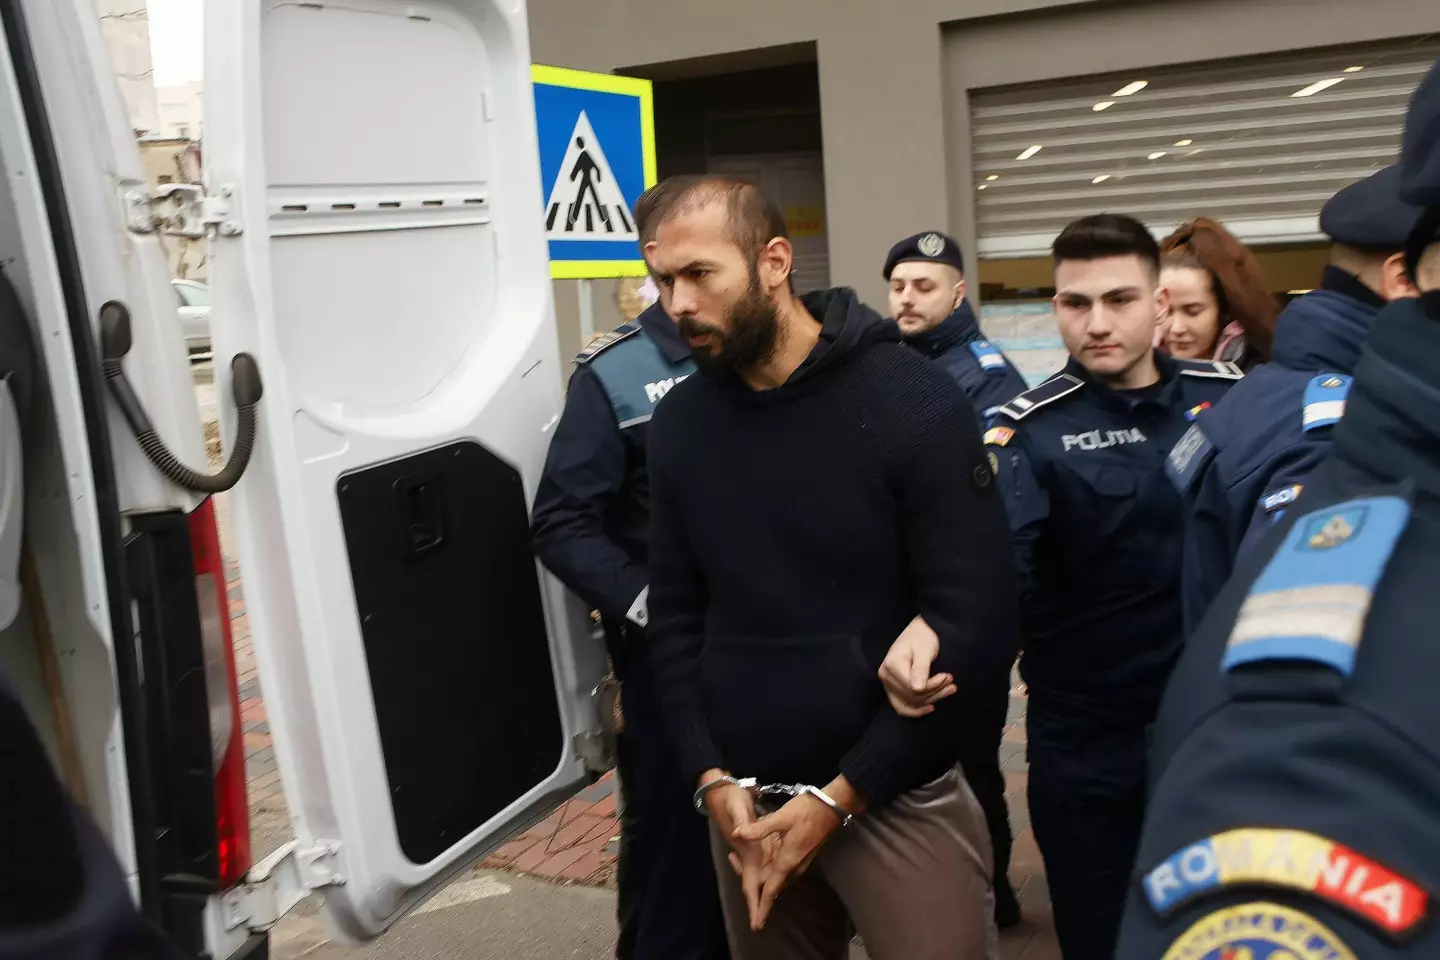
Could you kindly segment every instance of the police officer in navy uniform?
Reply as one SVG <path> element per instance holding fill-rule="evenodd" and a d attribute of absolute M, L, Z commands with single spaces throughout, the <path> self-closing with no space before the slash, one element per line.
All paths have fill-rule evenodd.
<path fill-rule="evenodd" d="M 644 652 L 648 588 L 649 481 L 646 466 L 646 433 L 651 414 L 666 392 L 694 371 L 688 348 L 663 307 L 663 298 L 637 318 L 592 342 L 576 358 L 564 409 L 554 433 L 533 509 L 533 542 L 539 559 L 569 588 L 600 613 L 611 661 L 622 686 L 624 729 L 616 739 L 623 805 L 619 870 L 620 960 L 711 960 L 729 957 L 706 825 L 690 806 L 692 785 L 684 783 L 663 726 L 656 686 Z M 637 202 L 635 213 L 642 248 L 663 196 L 652 189 Z"/>
<path fill-rule="evenodd" d="M 1389 300 L 1417 295 L 1405 269 L 1404 246 L 1421 210 L 1400 199 L 1400 168 L 1396 164 L 1339 192 L 1321 210 L 1320 227 L 1336 243 L 1320 289 L 1295 300 L 1282 313 L 1276 325 L 1272 361 L 1253 370 L 1220 404 L 1200 414 L 1186 443 L 1202 447 L 1185 457 L 1186 471 L 1171 475 L 1188 500 L 1182 594 L 1187 631 L 1194 628 L 1232 571 L 1235 559 L 1298 497 L 1306 478 L 1328 449 L 1333 428 L 1342 415 L 1349 382 L 1373 319 Z"/>
<path fill-rule="evenodd" d="M 1279 522 L 1242 558 L 1183 653 L 1157 720 L 1152 761 L 1152 797 L 1118 950 L 1119 960 L 1297 957 L 1376 960 L 1440 957 L 1440 926 L 1432 915 L 1440 885 L 1440 714 L 1435 707 L 1434 678 L 1440 674 L 1440 644 L 1433 642 L 1440 615 L 1440 299 L 1440 67 L 1437 63 L 1411 104 L 1402 163 L 1402 196 L 1429 209 L 1408 244 L 1407 261 L 1422 297 L 1391 302 L 1375 319 L 1329 451 Z"/>
<path fill-rule="evenodd" d="M 1004 354 L 984 337 L 967 299 L 961 251 L 955 239 L 937 232 L 926 232 L 902 240 L 889 251 L 883 271 L 889 286 L 889 307 L 905 341 L 948 371 L 982 415 L 1026 390 L 1026 381 Z M 995 918 L 1000 929 L 1013 926 L 1021 920 L 1019 905 L 1007 875 L 1013 841 L 1005 798 L 1005 784 L 998 753 L 1008 712 L 1009 680 L 1007 675 L 986 702 L 975 705 L 961 743 L 961 759 L 966 778 L 985 812 L 992 844 L 995 885 Z"/>
<path fill-rule="evenodd" d="M 1072 358 L 1063 372 L 1000 408 L 985 437 L 1011 522 L 1022 585 L 1022 674 L 1028 686 L 1029 798 L 1032 826 L 1044 859 L 1060 947 L 1067 960 L 1106 960 L 1113 949 L 1143 815 L 1146 733 L 1180 644 L 1179 580 L 1183 502 L 1164 474 L 1165 456 L 1188 427 L 1187 412 L 1218 401 L 1242 375 L 1232 363 L 1170 359 L 1153 348 L 1154 333 L 1169 304 L 1159 282 L 1159 246 L 1144 225 L 1128 217 L 1101 214 L 1071 223 L 1054 242 L 1057 324 Z"/>
<path fill-rule="evenodd" d="M 962 254 L 958 243 L 952 237 L 933 231 L 906 238 L 893 246 L 886 259 L 883 272 L 889 287 L 889 308 L 907 343 L 947 369 L 983 416 L 1028 388 L 1025 379 L 1004 354 L 983 336 L 974 313 L 967 300 Z"/>

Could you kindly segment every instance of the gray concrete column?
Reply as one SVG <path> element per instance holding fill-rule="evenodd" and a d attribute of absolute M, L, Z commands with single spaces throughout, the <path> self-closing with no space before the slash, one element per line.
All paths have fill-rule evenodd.
<path fill-rule="evenodd" d="M 924 229 L 947 229 L 949 217 L 944 109 L 942 100 L 941 33 L 937 24 L 883 18 L 874 9 L 862 25 L 851 20 L 822 33 L 818 45 L 831 283 L 856 287 L 862 298 L 884 313 L 885 287 L 881 272 L 885 254 L 896 240 Z"/>

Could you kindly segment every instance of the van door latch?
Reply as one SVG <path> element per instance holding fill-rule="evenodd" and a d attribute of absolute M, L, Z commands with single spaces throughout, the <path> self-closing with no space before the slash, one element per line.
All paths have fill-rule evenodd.
<path fill-rule="evenodd" d="M 198 239 L 213 235 L 227 237 L 238 236 L 244 231 L 240 222 L 232 216 L 231 201 L 234 195 L 234 187 L 228 184 L 222 186 L 218 196 L 209 195 L 203 184 L 182 184 L 170 183 L 158 185 L 152 192 L 148 187 L 135 186 L 125 190 L 123 197 L 129 229 L 137 233 L 147 234 L 160 230 L 166 235 Z"/>

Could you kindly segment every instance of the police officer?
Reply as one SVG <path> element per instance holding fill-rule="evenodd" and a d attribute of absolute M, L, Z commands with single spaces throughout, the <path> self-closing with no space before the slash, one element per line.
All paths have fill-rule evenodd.
<path fill-rule="evenodd" d="M 1022 585 L 1022 675 L 1028 684 L 1029 798 L 1032 824 L 1046 867 L 1058 938 L 1066 960 L 1100 960 L 1111 957 L 1143 814 L 1145 737 L 1180 641 L 1179 575 L 1182 501 L 1163 473 L 1166 454 L 1188 427 L 1187 412 L 1218 401 L 1242 375 L 1232 363 L 1170 359 L 1153 348 L 1154 332 L 1169 303 L 1159 284 L 1159 246 L 1144 225 L 1126 216 L 1099 215 L 1072 222 L 1055 241 L 1057 323 L 1071 357 L 1065 371 L 1000 408 L 985 437 L 1011 522 Z"/>
<path fill-rule="evenodd" d="M 564 409 L 550 445 L 533 512 L 534 545 L 539 558 L 569 588 L 600 613 L 612 665 L 622 684 L 624 729 L 616 742 L 623 804 L 619 878 L 620 935 L 616 955 L 623 960 L 711 960 L 728 956 L 716 881 L 710 858 L 707 825 L 690 808 L 692 786 L 682 782 L 677 761 L 664 732 L 657 691 L 643 649 L 647 621 L 649 486 L 646 464 L 646 431 L 653 409 L 669 389 L 694 371 L 689 351 L 663 306 L 663 298 L 637 318 L 591 343 L 576 358 Z M 640 198 L 635 211 L 642 249 L 665 197 L 656 188 Z"/>
<path fill-rule="evenodd" d="M 1440 241 L 1440 70 L 1438 63 L 1411 103 L 1403 162 L 1405 197 L 1430 208 L 1408 244 L 1407 261 L 1423 297 L 1391 302 L 1375 320 L 1329 451 L 1307 480 L 1301 498 L 1239 563 L 1186 648 L 1156 723 L 1152 769 L 1156 779 L 1117 956 L 1125 960 L 1160 958 L 1289 957 L 1378 960 L 1440 957 L 1440 926 L 1433 922 L 1434 895 L 1440 888 L 1440 714 L 1434 707 L 1434 678 L 1440 671 L 1440 645 L 1432 641 L 1440 609 Z"/>
<path fill-rule="evenodd" d="M 906 342 L 949 371 L 978 411 L 987 412 L 1026 390 L 1026 381 L 1004 354 L 984 338 L 967 300 L 961 251 L 955 239 L 937 232 L 926 232 L 902 240 L 889 251 L 883 271 L 889 286 L 889 306 Z M 975 704 L 973 718 L 966 726 L 961 745 L 962 770 L 986 814 L 994 860 L 996 923 L 1002 929 L 1020 923 L 1020 908 L 1007 876 L 1013 842 L 1005 798 L 1005 783 L 997 755 L 1008 713 L 1009 681 L 1006 677 L 984 704 Z"/>
<path fill-rule="evenodd" d="M 961 249 L 955 239 L 937 232 L 926 232 L 902 240 L 889 251 L 883 270 L 889 289 L 889 306 L 906 342 L 946 369 L 960 385 L 982 416 L 1025 390 L 1028 385 L 1018 370 L 998 348 L 984 338 L 974 313 L 967 301 Z"/>
<path fill-rule="evenodd" d="M 1184 443 L 1200 447 L 1185 457 L 1186 470 L 1170 474 L 1188 500 L 1182 592 L 1187 633 L 1196 626 L 1213 597 L 1230 576 L 1235 559 L 1296 499 L 1308 474 L 1328 449 L 1333 427 L 1341 417 L 1350 380 L 1373 319 L 1389 300 L 1417 295 L 1405 269 L 1404 245 L 1421 212 L 1400 199 L 1400 168 L 1396 164 L 1339 192 L 1321 209 L 1320 228 L 1336 243 L 1319 290 L 1292 301 L 1276 324 L 1272 362 L 1254 369 L 1221 403 L 1201 414 Z"/>

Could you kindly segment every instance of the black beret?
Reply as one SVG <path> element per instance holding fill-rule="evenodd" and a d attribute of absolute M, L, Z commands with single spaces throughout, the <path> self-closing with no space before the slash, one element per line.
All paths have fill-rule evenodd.
<path fill-rule="evenodd" d="M 1399 165 L 1392 165 L 1365 179 L 1344 188 L 1326 203 L 1320 213 L 1320 230 L 1337 243 L 1358 247 L 1392 251 L 1402 251 L 1421 214 L 1421 208 L 1404 202 L 1401 198 L 1401 169 Z"/>
<path fill-rule="evenodd" d="M 1405 200 L 1420 206 L 1440 206 L 1440 61 L 1437 61 L 1414 94 L 1407 115 L 1401 155 L 1402 178 L 1401 191 Z"/>
<path fill-rule="evenodd" d="M 964 268 L 961 250 L 957 242 L 951 237 L 942 233 L 931 231 L 912 236 L 901 241 L 890 250 L 884 265 L 883 276 L 888 281 L 896 265 L 905 262 L 930 262 L 950 265 L 963 273 Z"/>

